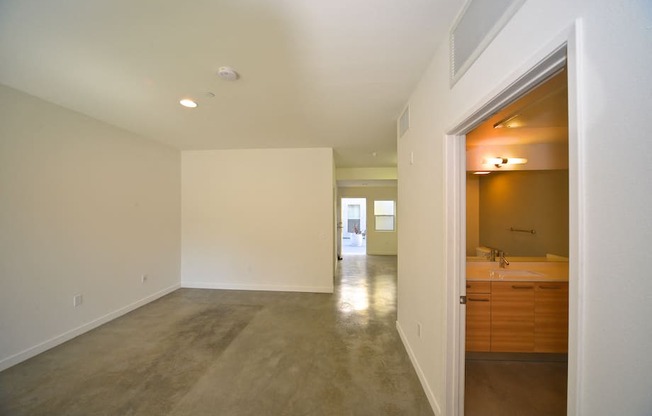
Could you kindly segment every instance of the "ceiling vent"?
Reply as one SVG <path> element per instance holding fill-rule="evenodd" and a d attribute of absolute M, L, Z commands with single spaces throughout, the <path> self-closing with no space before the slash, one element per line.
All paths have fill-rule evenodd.
<path fill-rule="evenodd" d="M 400 117 L 398 122 L 399 138 L 403 136 L 408 129 L 409 131 L 410 120 L 409 109 L 409 105 L 404 111 Z"/>
<path fill-rule="evenodd" d="M 450 33 L 450 51 L 451 87 L 455 84 L 469 68 L 526 0 L 468 0 L 455 22 Z"/>

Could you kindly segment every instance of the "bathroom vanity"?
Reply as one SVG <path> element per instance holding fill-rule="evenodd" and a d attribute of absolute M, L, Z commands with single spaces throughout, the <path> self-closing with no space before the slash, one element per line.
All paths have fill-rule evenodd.
<path fill-rule="evenodd" d="M 497 262 L 475 262 L 467 262 L 466 279 L 467 302 L 466 307 L 466 350 L 470 352 L 513 352 L 566 353 L 568 341 L 568 262 L 513 262 L 505 268 L 500 268 Z"/>

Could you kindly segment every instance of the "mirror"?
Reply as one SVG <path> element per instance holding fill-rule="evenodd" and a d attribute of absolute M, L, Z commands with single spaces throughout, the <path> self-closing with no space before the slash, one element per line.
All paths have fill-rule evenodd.
<path fill-rule="evenodd" d="M 504 251 L 509 261 L 567 261 L 569 248 L 568 153 L 568 121 L 566 72 L 562 71 L 518 100 L 499 111 L 467 135 L 467 176 L 466 180 L 467 234 L 467 261 L 487 261 L 490 247 Z M 497 159 L 517 158 L 527 160 L 525 164 L 491 164 Z"/>

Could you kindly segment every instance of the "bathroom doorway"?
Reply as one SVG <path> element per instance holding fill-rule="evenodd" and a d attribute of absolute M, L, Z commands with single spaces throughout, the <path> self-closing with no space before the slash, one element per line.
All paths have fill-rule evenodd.
<path fill-rule="evenodd" d="M 464 409 L 467 416 L 496 414 L 565 415 L 567 406 L 569 210 L 568 133 L 568 101 L 567 72 L 565 67 L 515 101 L 503 108 L 466 134 L 466 235 L 465 400 Z"/>
<path fill-rule="evenodd" d="M 567 364 L 566 391 L 567 405 L 564 410 L 573 415 L 577 410 L 578 396 L 578 369 L 580 365 L 578 354 L 582 347 L 577 330 L 580 320 L 581 301 L 580 290 L 585 280 L 581 263 L 583 244 L 585 232 L 580 221 L 584 191 L 580 168 L 580 133 L 578 129 L 578 78 L 576 28 L 573 26 L 545 49 L 539 52 L 522 71 L 511 76 L 511 80 L 495 90 L 493 98 L 473 106 L 466 117 L 445 137 L 446 189 L 446 236 L 451 243 L 447 246 L 445 271 L 448 284 L 448 294 L 451 300 L 447 308 L 448 313 L 447 376 L 449 383 L 446 399 L 448 414 L 465 415 L 466 326 L 467 308 L 467 289 L 466 202 L 466 172 L 467 168 L 466 135 L 485 121 L 565 69 L 567 74 L 568 90 L 568 217 L 568 285 Z M 509 156 L 517 159 L 519 155 L 495 155 L 483 158 L 495 167 L 509 165 Z M 510 119 L 502 119 L 501 123 L 508 123 Z M 520 228 L 508 231 L 518 233 Z M 536 270 L 528 270 L 533 276 Z M 527 233 L 532 230 L 523 228 Z"/>

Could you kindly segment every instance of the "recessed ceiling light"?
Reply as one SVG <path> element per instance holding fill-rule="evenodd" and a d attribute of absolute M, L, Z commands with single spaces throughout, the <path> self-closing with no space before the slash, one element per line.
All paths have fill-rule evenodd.
<path fill-rule="evenodd" d="M 239 79 L 239 75 L 233 68 L 226 66 L 218 68 L 218 72 L 217 75 L 221 78 L 225 80 L 232 81 Z"/>
<path fill-rule="evenodd" d="M 196 102 L 190 99 L 182 99 L 178 102 L 183 106 L 189 108 L 195 108 L 199 105 Z"/>

